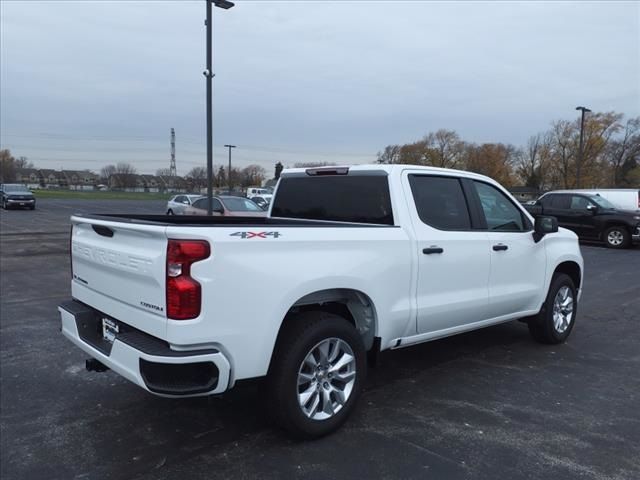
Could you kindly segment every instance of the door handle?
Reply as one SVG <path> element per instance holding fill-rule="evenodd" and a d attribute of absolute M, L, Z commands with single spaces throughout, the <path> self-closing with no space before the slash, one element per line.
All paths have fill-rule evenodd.
<path fill-rule="evenodd" d="M 493 247 L 492 247 L 494 251 L 504 251 L 508 250 L 508 246 L 503 244 L 496 244 L 498 245 L 493 245 Z"/>
<path fill-rule="evenodd" d="M 428 247 L 430 248 L 425 248 L 422 250 L 423 254 L 429 255 L 432 254 L 440 254 L 444 252 L 443 248 L 437 247 Z"/>

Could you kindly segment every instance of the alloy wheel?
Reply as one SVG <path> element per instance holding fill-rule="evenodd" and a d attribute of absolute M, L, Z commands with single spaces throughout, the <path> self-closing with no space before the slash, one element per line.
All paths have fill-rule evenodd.
<path fill-rule="evenodd" d="M 567 330 L 571 323 L 573 317 L 574 303 L 573 294 L 571 289 L 565 285 L 559 289 L 555 297 L 553 307 L 553 317 L 554 327 L 557 332 L 562 334 Z"/>
<path fill-rule="evenodd" d="M 297 385 L 298 400 L 300 408 L 307 417 L 313 420 L 325 420 L 332 417 L 340 411 L 349 399 L 356 381 L 356 359 L 353 351 L 347 342 L 338 338 L 328 338 L 315 345 L 307 354 L 301 364 L 298 372 Z"/>

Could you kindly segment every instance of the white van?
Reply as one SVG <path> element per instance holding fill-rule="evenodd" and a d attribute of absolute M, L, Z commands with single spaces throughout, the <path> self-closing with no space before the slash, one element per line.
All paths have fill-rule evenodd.
<path fill-rule="evenodd" d="M 246 196 L 250 199 L 255 196 L 263 196 L 261 197 L 268 196 L 272 196 L 271 192 L 268 190 L 264 188 L 254 187 L 249 187 L 246 192 Z"/>
<path fill-rule="evenodd" d="M 640 189 L 582 189 L 580 190 L 571 190 L 574 192 L 579 193 L 596 194 L 604 198 L 615 205 L 618 208 L 625 210 L 640 210 Z"/>

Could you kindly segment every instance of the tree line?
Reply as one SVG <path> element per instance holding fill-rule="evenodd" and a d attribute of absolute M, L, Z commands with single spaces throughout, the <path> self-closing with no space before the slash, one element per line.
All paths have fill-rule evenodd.
<path fill-rule="evenodd" d="M 585 119 L 583 135 L 583 153 L 579 155 L 580 119 L 553 121 L 549 129 L 531 136 L 525 146 L 518 147 L 513 145 L 500 143 L 476 143 L 464 141 L 456 131 L 444 129 L 428 133 L 418 141 L 405 144 L 388 145 L 376 155 L 378 163 L 387 164 L 400 163 L 462 169 L 486 175 L 507 186 L 523 185 L 541 191 L 559 188 L 569 189 L 578 187 L 577 172 L 580 168 L 580 188 L 603 188 L 610 187 L 631 188 L 640 187 L 640 117 L 625 119 L 623 114 L 614 112 L 589 113 Z"/>

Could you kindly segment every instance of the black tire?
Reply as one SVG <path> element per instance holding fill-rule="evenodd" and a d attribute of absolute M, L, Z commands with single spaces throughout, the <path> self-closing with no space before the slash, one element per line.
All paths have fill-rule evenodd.
<path fill-rule="evenodd" d="M 572 279 L 568 275 L 561 273 L 556 273 L 552 279 L 548 293 L 540 313 L 529 320 L 528 325 L 530 333 L 535 340 L 541 343 L 548 344 L 558 344 L 564 342 L 569 336 L 575 324 L 577 309 L 577 302 L 576 289 Z M 563 287 L 568 287 L 572 300 L 572 311 L 568 318 L 568 325 L 565 329 L 557 328 L 554 319 L 554 303 L 558 294 Z"/>
<path fill-rule="evenodd" d="M 30 206 L 30 208 L 29 206 L 30 210 L 35 210 L 35 206 Z"/>
<path fill-rule="evenodd" d="M 617 225 L 610 227 L 604 231 L 603 238 L 605 244 L 608 248 L 621 249 L 627 248 L 630 244 L 631 238 L 629 231 L 624 226 Z"/>
<path fill-rule="evenodd" d="M 319 311 L 301 313 L 292 318 L 287 319 L 287 323 L 279 336 L 272 360 L 268 376 L 268 396 L 270 413 L 275 422 L 296 438 L 311 439 L 324 436 L 337 430 L 345 421 L 353 409 L 360 395 L 366 374 L 366 354 L 362 339 L 352 324 L 340 316 Z M 307 356 L 319 343 L 329 339 L 340 339 L 351 348 L 355 362 L 355 380 L 350 394 L 341 409 L 327 419 L 311 419 L 304 413 L 298 399 L 298 388 L 305 389 L 305 386 L 298 387 L 298 376 L 303 362 Z M 322 387 L 317 387 L 320 393 Z"/>
<path fill-rule="evenodd" d="M 6 200 L 3 200 L 2 203 L 2 208 L 6 210 L 8 210 L 8 206 Z"/>

